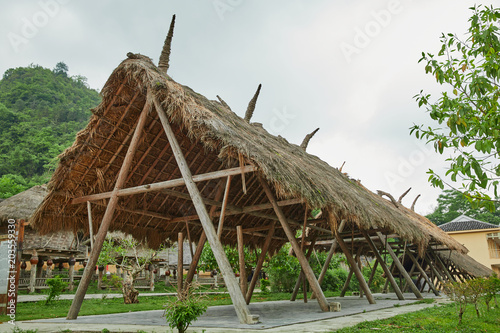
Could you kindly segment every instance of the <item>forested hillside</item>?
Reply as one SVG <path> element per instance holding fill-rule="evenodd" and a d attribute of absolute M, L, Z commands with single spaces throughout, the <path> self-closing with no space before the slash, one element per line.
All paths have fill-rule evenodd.
<path fill-rule="evenodd" d="M 91 114 L 90 109 L 98 105 L 100 98 L 98 92 L 88 87 L 85 76 L 68 76 L 68 66 L 60 61 L 52 70 L 35 65 L 7 70 L 0 81 L 0 198 L 6 198 L 35 185 L 47 182 L 57 163 L 57 156 L 73 143 L 76 133 L 86 126 Z"/>

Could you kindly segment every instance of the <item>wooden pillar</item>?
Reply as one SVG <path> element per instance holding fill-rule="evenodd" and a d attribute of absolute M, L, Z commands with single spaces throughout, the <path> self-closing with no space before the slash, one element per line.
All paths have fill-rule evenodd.
<path fill-rule="evenodd" d="M 246 304 L 250 303 L 255 286 L 258 280 L 258 277 L 266 256 L 267 251 L 269 250 L 269 246 L 271 242 L 272 238 L 274 234 L 275 228 L 274 221 L 269 230 L 264 243 L 261 254 L 258 260 L 249 286 L 246 295 Z"/>
<path fill-rule="evenodd" d="M 243 233 L 241 225 L 236 226 L 237 233 L 237 237 L 238 249 L 239 259 L 240 281 L 240 287 L 243 294 L 246 295 L 247 289 L 247 283 L 246 270 L 245 261 L 244 244 Z"/>
<path fill-rule="evenodd" d="M 413 264 L 408 274 L 409 274 L 410 278 L 414 277 L 413 276 L 414 271 L 416 267 L 415 263 L 413 263 Z M 408 282 L 406 280 L 402 289 L 404 293 L 407 290 L 408 286 Z M 421 291 L 420 288 L 419 291 Z M 413 279 L 412 280 L 413 282 Z M 418 279 L 417 280 L 418 282 Z"/>
<path fill-rule="evenodd" d="M 72 291 L 74 288 L 74 266 L 76 262 L 75 258 L 71 256 L 68 262 L 69 266 L 68 276 L 69 278 L 69 284 L 68 288 Z"/>
<path fill-rule="evenodd" d="M 221 243 L 218 238 L 214 227 L 200 193 L 192 178 L 192 174 L 184 157 L 180 146 L 170 125 L 168 118 L 159 101 L 154 96 L 154 101 L 155 107 L 175 157 L 176 161 L 185 183 L 199 218 L 219 267 L 224 277 L 228 291 L 236 310 L 236 312 L 241 323 L 252 324 L 258 322 L 258 316 L 251 315 L 248 307 L 234 275 L 234 273 L 226 256 Z"/>
<path fill-rule="evenodd" d="M 39 260 L 36 266 L 36 278 L 41 278 L 43 277 L 43 273 L 44 259 L 43 257 L 39 257 Z"/>
<path fill-rule="evenodd" d="M 80 310 L 86 292 L 89 285 L 96 266 L 99 255 L 108 230 L 112 220 L 119 199 L 117 193 L 125 183 L 136 150 L 146 121 L 147 115 L 151 106 L 148 102 L 146 102 L 138 121 L 124 160 L 119 172 L 114 188 L 109 201 L 98 232 L 96 236 L 95 242 L 90 255 L 87 266 L 86 266 L 66 319 L 71 320 L 76 319 Z"/>
<path fill-rule="evenodd" d="M 39 260 L 35 252 L 34 254 L 30 260 L 31 265 L 30 272 L 30 279 L 29 288 L 29 293 L 34 293 L 36 288 L 36 276 L 38 260 Z"/>
<path fill-rule="evenodd" d="M 379 262 L 378 259 L 375 259 L 375 262 L 370 275 L 368 283 L 368 287 L 370 287 L 371 284 L 376 273 L 378 266 Z"/>
<path fill-rule="evenodd" d="M 444 286 L 445 282 L 441 275 L 437 270 L 433 264 L 431 260 L 428 259 L 428 255 L 427 253 L 424 257 L 425 262 L 426 261 L 429 266 L 431 270 L 434 274 L 438 281 Z"/>
<path fill-rule="evenodd" d="M 326 312 L 329 311 L 329 306 L 327 301 L 322 290 L 305 256 L 301 250 L 299 244 L 298 244 L 294 233 L 288 224 L 287 220 L 280 207 L 277 203 L 271 190 L 265 180 L 264 181 L 261 177 L 260 181 L 263 188 L 268 198 L 272 205 L 275 212 L 286 235 L 294 250 L 303 270 L 308 281 L 313 291 L 315 292 L 321 309 Z"/>
<path fill-rule="evenodd" d="M 220 239 L 222 233 L 223 227 L 223 225 L 225 217 L 229 194 L 231 181 L 231 176 L 228 176 L 227 179 L 225 189 L 224 196 L 220 213 L 218 226 L 217 233 L 218 238 Z"/>
<path fill-rule="evenodd" d="M 413 282 L 411 278 L 408 274 L 396 255 L 392 249 L 391 245 L 386 242 L 386 238 L 381 232 L 377 231 L 376 233 L 378 237 L 381 241 L 386 247 L 386 249 L 391 257 L 392 257 L 393 261 L 400 272 L 400 273 L 408 283 L 409 286 L 412 291 L 418 299 L 422 299 L 423 297 L 420 292 L 416 286 Z"/>
<path fill-rule="evenodd" d="M 409 257 L 414 263 L 417 269 L 420 273 L 423 278 L 433 291 L 436 296 L 438 296 L 440 295 L 438 291 L 432 283 L 423 269 L 411 252 L 412 251 L 408 251 L 408 255 Z"/>
<path fill-rule="evenodd" d="M 337 245 L 338 245 L 336 240 L 334 239 L 333 238 L 331 247 L 328 254 L 325 262 L 318 278 L 318 283 L 321 285 L 323 281 L 330 264 L 336 249 Z M 342 233 L 344 226 L 345 228 L 345 220 L 342 220 L 342 221 L 338 229 L 340 233 L 341 231 Z M 315 299 L 315 296 L 314 291 L 311 296 L 311 299 Z"/>
<path fill-rule="evenodd" d="M 442 261 L 440 257 L 430 248 L 428 250 L 429 252 L 435 260 L 441 267 L 442 270 L 448 278 L 450 282 L 454 282 L 455 280 L 450 273 L 447 267 Z"/>
<path fill-rule="evenodd" d="M 301 270 L 293 290 L 292 295 L 290 301 L 295 301 L 302 281 L 306 282 L 305 281 L 304 278 L 304 272 L 301 268 Z M 308 263 L 313 252 L 317 236 L 315 236 L 312 240 L 307 251 L 306 258 Z M 305 286 L 305 282 L 304 284 L 302 289 L 306 290 Z M 304 292 L 306 298 L 307 295 L 306 291 Z M 305 297 L 305 302 L 307 302 L 307 297 L 306 299 Z"/>
<path fill-rule="evenodd" d="M 352 277 L 353 273 L 353 269 L 351 267 L 349 271 L 349 272 L 343 287 L 340 294 L 340 297 L 344 297 L 349 287 L 350 281 Z"/>
<path fill-rule="evenodd" d="M 388 268 L 380 253 L 376 247 L 373 241 L 367 233 L 363 230 L 361 230 L 362 233 L 373 252 L 376 258 L 378 263 L 380 263 L 381 266 L 386 276 L 386 285 L 384 285 L 384 291 L 387 287 L 387 283 L 390 282 L 399 300 L 403 300 L 405 299 L 398 285 L 391 272 L 391 269 Z"/>
<path fill-rule="evenodd" d="M 350 265 L 359 282 L 360 287 L 365 293 L 368 300 L 370 304 L 376 304 L 375 300 L 363 276 L 351 254 L 347 246 L 340 235 L 335 231 L 335 236 Z"/>
<path fill-rule="evenodd" d="M 197 269 L 198 263 L 202 253 L 206 240 L 206 236 L 204 231 L 203 231 L 199 238 L 197 246 L 194 254 L 192 260 L 189 270 L 186 277 L 186 285 L 191 283 Z"/>
<path fill-rule="evenodd" d="M 92 217 L 91 202 L 87 200 L 88 223 L 89 221 L 89 235 L 91 247 L 92 250 L 93 248 L 94 237 L 93 232 L 93 222 Z"/>
<path fill-rule="evenodd" d="M 150 264 L 149 267 L 150 276 L 149 283 L 149 287 L 150 291 L 154 291 L 155 287 L 154 283 L 155 281 L 155 272 L 154 274 L 155 266 L 152 264 Z"/>
<path fill-rule="evenodd" d="M 178 236 L 178 250 L 177 277 L 177 289 L 178 297 L 180 298 L 182 293 L 183 287 L 183 233 L 179 231 Z"/>

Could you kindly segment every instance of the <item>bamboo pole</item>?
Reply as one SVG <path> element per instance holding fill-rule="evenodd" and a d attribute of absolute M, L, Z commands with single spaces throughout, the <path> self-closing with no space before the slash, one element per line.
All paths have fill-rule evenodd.
<path fill-rule="evenodd" d="M 408 255 L 410 258 L 414 263 L 417 269 L 420 273 L 426 282 L 430 287 L 433 291 L 436 296 L 438 296 L 440 295 L 438 291 L 434 285 L 432 283 L 423 269 L 416 259 L 410 251 L 408 251 Z"/>
<path fill-rule="evenodd" d="M 365 293 L 367 299 L 370 304 L 375 304 L 376 302 L 362 274 L 352 256 L 349 251 L 348 247 L 336 231 L 335 235 L 336 239 L 351 267 L 351 271 L 352 269 L 358 280 L 360 287 Z"/>
<path fill-rule="evenodd" d="M 222 273 L 229 293 L 236 310 L 237 315 L 241 323 L 252 324 L 258 322 L 258 316 L 251 314 L 239 287 L 229 262 L 226 256 L 221 243 L 219 240 L 211 219 L 207 211 L 200 193 L 193 179 L 193 177 L 183 154 L 180 146 L 170 125 L 168 118 L 159 101 L 154 96 L 154 101 L 155 107 L 175 157 L 176 161 L 197 213 L 215 258 Z"/>
<path fill-rule="evenodd" d="M 182 294 L 183 286 L 183 233 L 179 231 L 178 236 L 178 253 L 177 274 L 177 288 L 178 298 L 180 298 Z"/>
<path fill-rule="evenodd" d="M 294 287 L 290 301 L 295 301 L 300 287 L 301 282 L 304 281 L 305 283 L 304 276 L 304 271 L 305 270 L 301 269 L 299 276 Z M 317 234 L 311 241 L 307 250 L 306 257 L 307 261 L 309 262 L 311 255 L 312 255 L 316 240 L 317 236 Z M 304 282 L 303 289 L 305 289 L 305 284 Z M 305 302 L 307 302 L 307 299 L 305 299 Z M 307 295 L 307 293 L 304 294 Z"/>
<path fill-rule="evenodd" d="M 247 282 L 246 271 L 245 262 L 244 243 L 243 234 L 241 224 L 236 227 L 237 231 L 237 237 L 238 249 L 239 259 L 240 281 L 240 287 L 243 294 L 246 295 L 247 289 Z"/>
<path fill-rule="evenodd" d="M 261 184 L 269 200 L 273 205 L 274 210 L 292 246 L 301 265 L 304 270 L 305 275 L 313 291 L 316 293 L 318 302 L 321 309 L 326 312 L 329 311 L 329 307 L 328 303 L 314 274 L 304 254 L 300 251 L 300 247 L 298 244 L 294 233 L 290 227 L 285 216 L 277 203 L 271 190 L 266 182 L 260 177 Z"/>
<path fill-rule="evenodd" d="M 272 240 L 273 235 L 274 235 L 275 228 L 274 223 L 273 223 L 270 230 L 269 230 L 264 243 L 261 254 L 258 260 L 249 286 L 246 295 L 246 304 L 249 304 L 251 300 L 253 292 L 257 282 L 259 274 L 265 259 L 266 254 L 269 249 L 269 246 Z"/>
<path fill-rule="evenodd" d="M 147 114 L 152 105 L 146 102 L 137 123 L 135 130 L 119 173 L 107 207 L 104 215 L 91 252 L 88 263 L 86 266 L 66 319 L 73 320 L 77 318 L 80 309 L 98 259 L 104 241 L 118 203 L 118 193 L 124 184 L 126 179 L 136 151 L 142 131 L 146 122 Z"/>
<path fill-rule="evenodd" d="M 220 239 L 221 237 L 226 211 L 226 210 L 230 188 L 231 180 L 231 176 L 228 176 L 227 178 L 224 195 L 219 220 L 218 226 L 217 233 L 218 238 Z"/>
<path fill-rule="evenodd" d="M 388 268 L 380 253 L 376 247 L 373 241 L 370 236 L 365 232 L 367 231 L 362 230 L 362 232 L 368 244 L 374 253 L 375 256 L 377 260 L 380 264 L 386 276 L 386 283 L 384 286 L 384 291 L 385 289 L 386 291 L 388 282 L 390 282 L 399 300 L 404 300 L 405 298 L 391 272 L 391 269 Z"/>
<path fill-rule="evenodd" d="M 204 231 L 203 231 L 198 242 L 189 270 L 186 277 L 186 285 L 191 283 L 195 274 L 200 257 L 203 250 L 204 245 L 206 241 L 206 236 Z"/>
<path fill-rule="evenodd" d="M 339 296 L 340 297 L 344 297 L 346 292 L 349 287 L 350 281 L 352 277 L 353 273 L 353 269 L 351 267 L 349 271 L 349 272 L 343 287 Z"/>
<path fill-rule="evenodd" d="M 88 221 L 89 223 L 89 234 L 90 238 L 91 250 L 93 249 L 93 244 L 94 242 L 93 237 L 94 239 L 93 230 L 92 211 L 91 206 L 91 202 L 87 200 Z"/>
<path fill-rule="evenodd" d="M 381 232 L 377 231 L 376 233 L 379 238 L 383 244 L 386 244 L 386 249 L 391 257 L 392 257 L 393 261 L 403 277 L 408 283 L 409 286 L 412 291 L 418 299 L 422 299 L 423 297 L 422 295 L 403 266 L 394 252 L 390 244 L 386 243 L 386 241 L 385 237 Z"/>

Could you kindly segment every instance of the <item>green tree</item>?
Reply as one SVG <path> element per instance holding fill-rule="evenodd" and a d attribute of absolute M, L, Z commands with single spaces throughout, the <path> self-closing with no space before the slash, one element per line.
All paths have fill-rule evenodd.
<path fill-rule="evenodd" d="M 482 221 L 495 224 L 500 224 L 500 203 L 495 203 L 496 209 L 492 212 L 485 208 L 475 208 L 462 193 L 458 191 L 447 189 L 440 194 L 437 200 L 438 204 L 432 213 L 425 216 L 431 221 L 437 225 L 452 221 L 454 219 L 463 214 Z"/>
<path fill-rule="evenodd" d="M 431 101 L 431 95 L 422 91 L 415 97 L 419 107 L 425 107 L 431 118 L 438 123 L 439 127 L 433 128 L 422 125 L 414 125 L 411 130 L 417 137 L 433 144 L 436 152 L 451 154 L 448 159 L 449 165 L 446 172 L 454 182 L 459 180 L 463 183 L 458 187 L 476 205 L 486 205 L 492 211 L 494 206 L 489 193 L 493 192 L 496 197 L 500 173 L 499 155 L 500 143 L 500 116 L 498 98 L 500 94 L 500 51 L 499 30 L 500 8 L 478 6 L 470 8 L 473 13 L 469 20 L 470 26 L 463 38 L 451 33 L 443 34 L 441 38 L 442 45 L 437 57 L 430 53 L 423 53 L 419 62 L 425 62 L 425 71 L 432 74 L 440 85 L 445 85 L 444 90 L 436 101 Z M 429 180 L 433 186 L 443 188 L 445 182 L 441 176 L 429 169 Z"/>

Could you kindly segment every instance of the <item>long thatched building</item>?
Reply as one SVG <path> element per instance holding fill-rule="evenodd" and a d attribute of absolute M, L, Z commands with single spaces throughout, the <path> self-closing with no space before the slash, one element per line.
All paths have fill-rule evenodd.
<path fill-rule="evenodd" d="M 306 144 L 300 146 L 270 134 L 259 124 L 249 122 L 260 88 L 250 103 L 245 118 L 238 116 L 222 99 L 210 100 L 173 80 L 167 73 L 173 27 L 173 21 L 158 66 L 144 55 L 128 53 L 127 57 L 112 73 L 102 91 L 102 102 L 95 109 L 87 127 L 79 133 L 73 146 L 61 155 L 59 165 L 50 183 L 50 192 L 32 219 L 32 224 L 43 233 L 59 230 L 85 231 L 98 230 L 93 251 L 67 319 L 76 318 L 88 284 L 88 279 L 97 259 L 102 242 L 108 230 L 121 230 L 147 242 L 152 247 L 186 238 L 198 245 L 187 279 L 192 278 L 203 244 L 208 240 L 220 267 L 241 323 L 255 323 L 258 319 L 250 314 L 248 307 L 256 281 L 252 280 L 250 286 L 238 285 L 221 244 L 259 246 L 264 254 L 273 252 L 289 241 L 322 310 L 328 311 L 328 304 L 304 254 L 306 247 L 322 239 L 334 239 L 346 256 L 370 303 L 374 301 L 355 261 L 360 252 L 380 253 L 377 249 L 381 247 L 397 256 L 384 238 L 395 235 L 422 257 L 433 245 L 465 253 L 466 249 L 424 218 L 399 204 L 383 199 L 330 165 L 305 151 Z M 312 209 L 322 209 L 322 217 L 314 219 L 310 214 Z M 296 239 L 297 230 L 308 230 L 307 237 Z M 345 241 L 361 237 L 364 241 L 358 245 L 353 241 L 348 245 Z M 262 256 L 256 268 L 262 265 Z"/>

